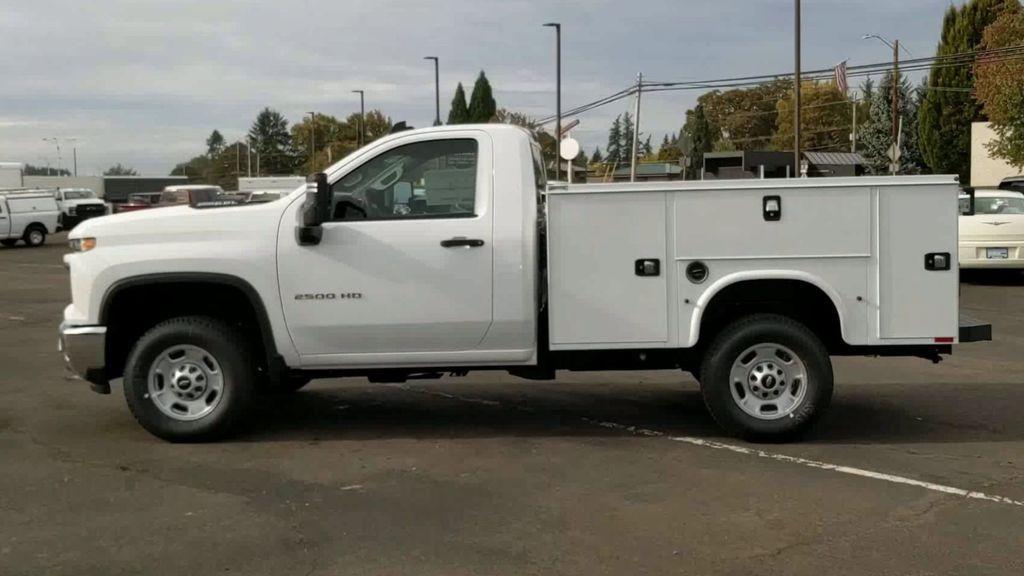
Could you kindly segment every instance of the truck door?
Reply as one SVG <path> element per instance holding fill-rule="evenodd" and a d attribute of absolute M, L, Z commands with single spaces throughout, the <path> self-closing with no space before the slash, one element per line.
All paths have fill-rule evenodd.
<path fill-rule="evenodd" d="M 315 246 L 298 246 L 293 229 L 285 221 L 279 240 L 278 270 L 284 310 L 290 335 L 304 362 L 317 363 L 315 355 L 331 355 L 337 364 L 365 364 L 369 354 L 411 354 L 409 362 L 437 353 L 475 351 L 492 322 L 492 147 L 486 135 L 476 131 L 455 131 L 446 138 L 443 133 L 421 134 L 398 140 L 357 166 L 330 175 L 333 198 L 333 219 L 323 225 L 322 242 Z"/>
<path fill-rule="evenodd" d="M 12 224 L 6 201 L 2 198 L 0 198 L 0 238 L 7 238 L 10 234 L 10 229 Z"/>

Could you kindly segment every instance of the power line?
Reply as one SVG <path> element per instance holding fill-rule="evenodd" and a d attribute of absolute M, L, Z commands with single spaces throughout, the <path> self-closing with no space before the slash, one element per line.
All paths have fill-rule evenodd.
<path fill-rule="evenodd" d="M 988 50 L 980 50 L 906 60 L 902 63 L 901 72 L 909 72 L 941 69 L 971 65 L 981 58 L 986 63 L 1013 61 L 1024 59 L 1024 45 Z M 645 82 L 639 87 L 645 92 L 658 92 L 688 90 L 735 88 L 760 85 L 773 81 L 792 80 L 792 73 L 773 74 L 704 80 L 667 82 Z M 579 115 L 631 96 L 635 93 L 637 87 L 633 85 L 608 96 L 563 112 L 563 117 Z M 890 61 L 848 67 L 848 77 L 862 77 L 888 73 L 893 65 Z M 804 79 L 812 81 L 828 80 L 835 71 L 830 68 L 802 72 Z M 970 89 L 950 87 L 924 87 L 931 90 L 969 93 Z M 546 117 L 538 120 L 538 126 L 552 122 L 554 117 Z"/>

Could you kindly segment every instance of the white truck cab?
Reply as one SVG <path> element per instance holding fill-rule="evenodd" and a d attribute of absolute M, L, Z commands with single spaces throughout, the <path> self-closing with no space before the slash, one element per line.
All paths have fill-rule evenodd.
<path fill-rule="evenodd" d="M 38 247 L 45 243 L 47 235 L 57 232 L 59 214 L 59 210 L 50 190 L 37 190 L 26 189 L 18 190 L 0 191 L 0 244 L 10 248 L 20 241 L 30 247 Z"/>
<path fill-rule="evenodd" d="M 69 230 L 85 219 L 104 215 L 108 212 L 107 207 L 103 200 L 98 197 L 93 190 L 86 188 L 60 188 L 53 193 L 60 212 L 60 227 Z"/>
<path fill-rule="evenodd" d="M 565 185 L 545 183 L 539 147 L 525 130 L 508 125 L 463 125 L 399 132 L 360 149 L 317 176 L 317 182 L 272 202 L 234 206 L 180 206 L 89 220 L 70 233 L 71 304 L 65 309 L 60 341 L 67 363 L 103 393 L 120 376 L 131 412 L 148 431 L 172 441 L 222 436 L 246 415 L 252 397 L 262 389 L 297 389 L 311 378 L 354 375 L 387 382 L 497 369 L 527 378 L 553 379 L 557 370 L 683 369 L 696 375 L 711 413 L 726 430 L 747 437 L 785 439 L 806 430 L 827 408 L 832 392 L 831 355 L 913 355 L 936 361 L 958 342 L 990 339 L 990 326 L 963 323 L 958 319 L 957 184 L 952 176 Z"/>

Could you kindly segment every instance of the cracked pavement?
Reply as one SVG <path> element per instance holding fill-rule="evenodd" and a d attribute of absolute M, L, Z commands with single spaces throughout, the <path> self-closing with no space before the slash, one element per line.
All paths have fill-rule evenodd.
<path fill-rule="evenodd" d="M 0 248 L 0 574 L 447 574 L 1024 574 L 1024 507 L 967 499 L 916 487 L 678 442 L 671 435 L 748 446 L 722 436 L 707 416 L 693 379 L 675 372 L 564 374 L 555 383 L 529 382 L 499 374 L 481 373 L 440 381 L 377 386 L 358 379 L 319 381 L 294 396 L 264 401 L 247 432 L 226 443 L 176 446 L 158 441 L 135 424 L 116 385 L 111 396 L 94 395 L 83 382 L 68 379 L 55 349 L 57 322 L 69 294 L 59 236 L 41 250 Z M 962 347 L 941 365 L 910 359 L 837 359 L 837 394 L 829 417 L 801 444 L 750 446 L 760 450 L 1024 500 L 1024 308 L 1024 276 L 971 274 L 961 291 L 964 310 L 994 324 L 996 342 Z"/>

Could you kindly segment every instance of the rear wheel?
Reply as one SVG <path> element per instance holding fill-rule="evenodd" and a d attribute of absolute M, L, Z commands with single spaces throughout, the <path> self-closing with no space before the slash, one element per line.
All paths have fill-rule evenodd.
<path fill-rule="evenodd" d="M 229 433 L 249 412 L 258 375 L 250 361 L 245 335 L 226 323 L 207 317 L 181 317 L 166 321 L 149 330 L 135 345 L 129 354 L 125 367 L 124 391 L 128 405 L 138 422 L 154 435 L 170 441 L 199 441 L 219 438 Z"/>
<path fill-rule="evenodd" d="M 37 247 L 43 245 L 46 240 L 46 230 L 40 226 L 36 225 L 32 225 L 26 230 L 22 239 L 28 247 Z"/>
<path fill-rule="evenodd" d="M 717 422 L 732 434 L 753 440 L 778 441 L 790 439 L 806 431 L 828 407 L 833 391 L 833 375 L 828 351 L 819 339 L 805 326 L 787 317 L 765 314 L 751 316 L 730 324 L 717 335 L 705 354 L 700 371 L 702 393 L 707 407 Z"/>

